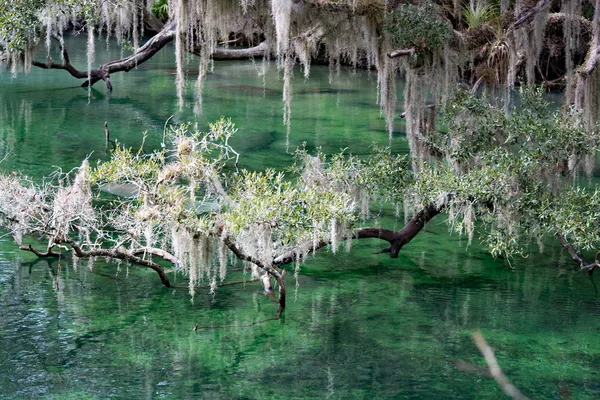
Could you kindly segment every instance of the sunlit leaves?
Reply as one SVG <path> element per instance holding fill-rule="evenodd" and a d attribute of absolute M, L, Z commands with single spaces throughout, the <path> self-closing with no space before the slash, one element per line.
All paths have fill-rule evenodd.
<path fill-rule="evenodd" d="M 321 186 L 306 187 L 300 183 L 293 183 L 285 178 L 283 174 L 268 170 L 263 173 L 251 172 L 243 172 L 232 181 L 231 203 L 223 216 L 227 227 L 234 233 L 266 226 L 270 231 L 275 247 L 294 247 L 303 241 L 312 240 L 316 235 L 319 240 L 325 239 L 330 230 L 329 225 L 332 220 L 341 225 L 349 227 L 354 223 L 354 202 L 351 196 L 344 192 Z"/>

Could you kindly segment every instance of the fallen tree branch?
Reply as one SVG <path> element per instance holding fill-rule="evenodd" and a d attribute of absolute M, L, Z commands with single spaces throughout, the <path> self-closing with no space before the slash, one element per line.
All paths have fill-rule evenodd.
<path fill-rule="evenodd" d="M 155 271 L 159 276 L 164 286 L 170 288 L 171 284 L 163 268 L 158 264 L 152 261 L 143 259 L 143 258 L 137 256 L 131 252 L 121 249 L 108 249 L 94 248 L 87 250 L 83 250 L 81 246 L 71 239 L 64 241 L 71 246 L 76 256 L 80 258 L 98 257 L 107 257 L 129 261 L 149 268 Z"/>
<path fill-rule="evenodd" d="M 112 85 L 110 81 L 110 74 L 118 72 L 127 72 L 150 59 L 166 45 L 174 40 L 177 28 L 176 20 L 169 20 L 158 33 L 151 38 L 133 54 L 118 60 L 109 61 L 98 68 L 90 71 L 78 69 L 72 65 L 63 38 L 56 35 L 52 36 L 58 41 L 63 61 L 60 63 L 55 63 L 50 57 L 46 62 L 32 61 L 32 65 L 44 69 L 57 69 L 66 70 L 74 78 L 87 80 L 80 86 L 85 87 L 92 86 L 100 80 L 105 80 L 108 91 L 112 91 Z M 238 49 L 216 48 L 211 56 L 214 60 L 225 60 L 242 59 L 268 55 L 268 46 L 266 42 L 263 42 L 258 45 L 250 48 Z M 191 52 L 199 51 L 199 49 L 192 49 Z"/>
<path fill-rule="evenodd" d="M 217 60 L 231 60 L 248 59 L 250 58 L 267 56 L 269 48 L 267 43 L 268 42 L 264 41 L 256 46 L 248 48 L 215 48 L 211 56 L 212 59 Z M 192 54 L 199 54 L 199 49 L 195 48 L 192 52 Z"/>
<path fill-rule="evenodd" d="M 34 254 L 39 258 L 60 258 L 65 256 L 61 253 L 57 253 L 53 251 L 51 247 L 47 249 L 46 253 L 43 253 L 34 248 L 30 243 L 28 246 L 20 245 L 19 247 L 21 250 L 28 251 Z"/>

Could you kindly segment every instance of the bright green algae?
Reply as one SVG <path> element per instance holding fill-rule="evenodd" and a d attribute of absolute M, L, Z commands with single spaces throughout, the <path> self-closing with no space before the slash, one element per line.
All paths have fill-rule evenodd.
<path fill-rule="evenodd" d="M 506 375 L 531 398 L 597 398 L 600 391 L 600 302 L 595 280 L 572 270 L 569 256 L 553 245 L 527 259 L 512 260 L 512 268 L 502 260 L 493 260 L 483 249 L 449 233 L 440 216 L 393 260 L 383 255 L 371 255 L 384 244 L 375 240 L 354 243 L 349 253 L 341 251 L 334 257 L 325 249 L 302 265 L 297 293 L 291 272 L 287 277 L 291 297 L 284 319 L 246 327 L 241 326 L 273 316 L 276 307 L 255 284 L 222 288 L 213 296 L 199 290 L 192 303 L 186 290 L 164 289 L 154 272 L 123 264 L 81 261 L 75 271 L 69 259 L 60 261 L 59 292 L 54 287 L 59 261 L 38 260 L 19 251 L 7 236 L 0 240 L 0 398 L 94 399 L 99 398 L 334 398 L 495 399 L 504 397 L 492 379 L 457 370 L 458 359 L 482 366 L 483 362 L 469 335 L 479 328 L 493 347 Z M 52 171 L 54 165 L 66 171 L 79 165 L 83 158 L 106 159 L 103 124 L 108 120 L 112 137 L 127 146 L 138 147 L 147 129 L 146 151 L 159 146 L 165 121 L 172 115 L 176 123 L 194 119 L 193 106 L 178 110 L 175 94 L 172 55 L 168 50 L 132 72 L 113 75 L 114 94 L 108 95 L 100 82 L 90 94 L 63 71 L 40 71 L 13 79 L 6 71 L 0 75 L 0 156 L 9 153 L 1 168 L 22 171 L 36 179 Z M 354 154 L 368 153 L 371 143 L 390 144 L 396 152 L 407 152 L 407 142 L 400 131 L 390 141 L 376 103 L 375 74 L 343 69 L 339 75 L 314 66 L 308 82 L 296 71 L 290 137 L 282 123 L 282 85 L 273 64 L 264 79 L 256 74 L 262 65 L 258 62 L 219 62 L 205 85 L 203 115 L 197 120 L 201 126 L 225 114 L 240 128 L 233 145 L 242 153 L 241 166 L 254 169 L 287 168 L 293 158 L 286 152 L 306 141 L 309 148 L 321 146 L 326 153 L 346 148 Z M 381 225 L 401 226 L 404 221 L 391 218 L 389 210 L 373 210 Z M 231 325 L 226 328 L 193 330 L 194 325 Z M 72 53 L 72 59 L 85 66 L 85 54 Z M 108 55 L 97 54 L 96 59 L 119 57 L 117 50 Z M 243 279 L 243 273 L 231 273 L 227 279 Z M 193 103 L 191 88 L 185 98 Z"/>

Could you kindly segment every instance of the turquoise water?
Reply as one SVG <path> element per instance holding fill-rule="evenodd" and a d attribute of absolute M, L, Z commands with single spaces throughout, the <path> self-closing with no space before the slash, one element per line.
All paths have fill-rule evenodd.
<path fill-rule="evenodd" d="M 596 279 L 573 271 L 567 254 L 549 244 L 543 253 L 508 263 L 492 259 L 483 249 L 449 233 L 442 219 L 436 219 L 393 260 L 373 253 L 383 246 L 379 241 L 363 241 L 334 256 L 323 250 L 303 264 L 296 293 L 289 277 L 290 299 L 284 319 L 246 327 L 242 326 L 271 317 L 277 307 L 256 284 L 220 288 L 214 296 L 199 291 L 192 302 L 186 290 L 165 289 L 155 274 L 137 267 L 97 260 L 73 266 L 71 260 L 45 261 L 20 252 L 7 236 L 0 238 L 0 398 L 101 399 L 181 398 L 222 399 L 320 398 L 503 399 L 494 381 L 476 373 L 461 371 L 459 360 L 480 366 L 485 365 L 469 334 L 479 328 L 492 346 L 505 373 L 528 397 L 588 399 L 600 398 L 600 301 Z M 136 70 L 113 75 L 114 92 L 108 95 L 100 82 L 90 94 L 63 71 L 36 71 L 13 79 L 7 72 L 0 73 L 0 157 L 8 156 L 0 166 L 3 170 L 20 170 L 36 179 L 58 167 L 67 170 L 77 166 L 83 158 L 106 159 L 103 122 L 108 121 L 114 139 L 134 148 L 140 146 L 143 131 L 147 130 L 146 151 L 160 144 L 164 122 L 172 115 L 175 123 L 195 119 L 202 125 L 225 114 L 240 128 L 233 145 L 242 153 L 241 164 L 248 169 L 285 168 L 293 159 L 286 151 L 306 141 L 309 148 L 321 146 L 328 153 L 344 148 L 355 154 L 365 154 L 372 143 L 391 145 L 395 152 L 408 151 L 401 124 L 390 141 L 376 103 L 375 75 L 362 71 L 343 70 L 330 80 L 328 69 L 314 66 L 308 82 L 296 71 L 290 137 L 282 123 L 282 83 L 274 65 L 264 78 L 257 76 L 258 62 L 217 62 L 206 84 L 203 116 L 194 117 L 192 104 L 179 111 L 175 95 L 173 58 L 169 49 Z M 375 210 L 383 224 L 401 226 L 383 210 Z M 119 57 L 118 51 L 98 51 L 97 60 Z M 196 325 L 229 325 L 220 329 L 191 330 Z M 71 57 L 83 68 L 85 56 L 74 52 Z M 233 272 L 227 279 L 244 279 L 243 272 Z M 75 38 L 69 46 L 81 48 L 82 42 Z M 190 63 L 189 79 L 193 80 L 195 67 Z M 194 99 L 191 89 L 185 98 Z"/>

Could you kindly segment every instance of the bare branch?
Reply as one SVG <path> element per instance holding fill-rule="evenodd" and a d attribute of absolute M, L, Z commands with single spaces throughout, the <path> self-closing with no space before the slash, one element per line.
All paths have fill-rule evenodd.
<path fill-rule="evenodd" d="M 22 250 L 27 251 L 28 251 L 34 254 L 39 258 L 59 258 L 63 257 L 63 254 L 54 252 L 51 247 L 47 249 L 46 253 L 43 253 L 34 248 L 31 244 L 27 246 L 22 245 L 18 247 Z"/>
<path fill-rule="evenodd" d="M 215 49 L 211 57 L 215 60 L 234 60 L 258 57 L 260 57 L 268 55 L 268 45 L 266 41 L 265 41 L 254 47 L 246 48 L 215 48 Z M 198 50 L 194 49 L 191 53 L 197 54 Z"/>
<path fill-rule="evenodd" d="M 415 48 L 411 48 L 407 49 L 400 49 L 387 53 L 388 58 L 396 58 L 404 56 L 412 56 L 416 53 Z"/>
<path fill-rule="evenodd" d="M 107 249 L 95 248 L 88 250 L 83 250 L 81 246 L 78 243 L 71 239 L 67 239 L 65 242 L 69 244 L 73 249 L 76 256 L 80 258 L 98 257 L 107 257 L 129 261 L 149 268 L 155 271 L 159 276 L 164 286 L 170 288 L 171 284 L 162 267 L 153 261 L 146 260 L 133 254 L 134 253 L 121 249 Z"/>
<path fill-rule="evenodd" d="M 65 46 L 63 37 L 56 35 L 52 35 L 53 38 L 58 41 L 60 49 L 63 62 L 59 64 L 53 62 L 52 58 L 48 58 L 47 62 L 45 63 L 34 60 L 32 61 L 32 65 L 36 66 L 43 69 L 60 69 L 65 70 L 71 74 L 74 78 L 81 79 L 87 78 L 87 71 L 82 71 L 77 69 L 70 63 L 70 59 L 67 50 Z"/>
<path fill-rule="evenodd" d="M 127 72 L 150 59 L 167 44 L 174 40 L 177 25 L 175 20 L 169 20 L 162 28 L 159 32 L 150 39 L 134 53 L 124 58 L 108 62 L 102 65 L 97 69 L 91 70 L 88 76 L 88 71 L 80 70 L 76 68 L 71 64 L 63 38 L 56 35 L 52 35 L 59 43 L 63 61 L 62 63 L 54 63 L 52 59 L 48 59 L 47 62 L 32 61 L 32 65 L 45 69 L 60 69 L 65 70 L 78 79 L 87 79 L 81 86 L 86 87 L 91 86 L 100 80 L 104 80 L 109 91 L 112 91 L 112 85 L 110 81 L 110 74 L 123 71 Z M 212 58 L 220 60 L 251 58 L 266 55 L 268 51 L 268 46 L 266 42 L 263 42 L 254 47 L 243 49 L 233 49 L 217 48 L 213 53 Z"/>
<path fill-rule="evenodd" d="M 131 254 L 137 256 L 144 254 L 150 254 L 161 258 L 171 263 L 175 266 L 181 266 L 181 261 L 170 253 L 164 250 L 157 248 L 147 247 L 136 249 L 132 251 L 131 250 Z"/>

